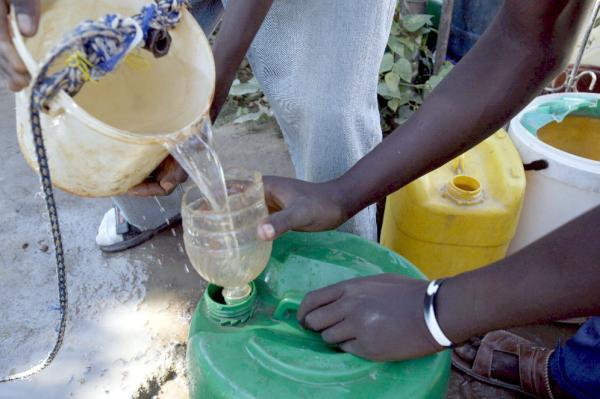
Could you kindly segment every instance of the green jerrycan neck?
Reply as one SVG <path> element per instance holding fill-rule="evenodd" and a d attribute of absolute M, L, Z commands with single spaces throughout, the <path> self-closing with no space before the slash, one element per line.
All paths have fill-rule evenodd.
<path fill-rule="evenodd" d="M 255 311 L 257 294 L 256 286 L 253 282 L 251 285 L 251 292 L 249 296 L 235 303 L 227 304 L 222 295 L 222 288 L 213 284 L 209 284 L 206 289 L 203 297 L 206 307 L 208 316 L 216 323 L 222 326 L 236 326 L 247 322 L 251 317 Z"/>

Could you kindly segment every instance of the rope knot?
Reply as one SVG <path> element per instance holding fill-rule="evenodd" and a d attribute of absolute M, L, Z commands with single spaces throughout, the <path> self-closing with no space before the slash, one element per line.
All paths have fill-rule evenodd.
<path fill-rule="evenodd" d="M 62 89 L 72 96 L 76 95 L 87 81 L 99 79 L 116 69 L 119 65 L 134 48 L 141 47 L 150 51 L 157 57 L 162 57 L 168 53 L 172 41 L 167 29 L 173 29 L 181 18 L 182 13 L 189 0 L 156 0 L 156 3 L 144 6 L 139 14 L 129 17 L 123 17 L 117 14 L 109 14 L 95 21 L 89 20 L 84 21 L 73 31 L 67 34 L 59 44 L 47 56 L 33 89 L 32 99 L 36 101 L 36 107 L 41 110 Z M 49 74 L 49 67 L 68 50 L 73 52 L 67 59 L 65 68 L 53 74 Z"/>
<path fill-rule="evenodd" d="M 86 82 L 91 80 L 90 69 L 94 66 L 87 58 L 83 53 L 79 51 L 75 51 L 74 53 L 69 56 L 65 62 L 65 65 L 70 68 L 78 69 L 83 76 L 83 80 Z"/>

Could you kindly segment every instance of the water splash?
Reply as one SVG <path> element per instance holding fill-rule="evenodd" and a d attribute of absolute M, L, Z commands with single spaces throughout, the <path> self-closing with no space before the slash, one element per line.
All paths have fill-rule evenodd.
<path fill-rule="evenodd" d="M 156 196 L 154 196 L 154 199 L 158 205 L 161 213 L 165 213 L 166 211 L 164 207 L 160 201 L 160 199 Z"/>

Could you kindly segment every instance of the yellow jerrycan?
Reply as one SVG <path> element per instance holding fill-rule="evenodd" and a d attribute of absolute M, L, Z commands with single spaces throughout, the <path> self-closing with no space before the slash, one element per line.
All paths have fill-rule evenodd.
<path fill-rule="evenodd" d="M 504 257 L 516 230 L 522 206 L 526 182 L 521 159 L 506 131 L 500 130 L 491 137 L 451 162 L 415 181 L 388 197 L 386 205 L 381 238 L 381 244 L 395 251 L 415 264 L 430 278 L 438 278 L 450 276 L 486 265 Z"/>

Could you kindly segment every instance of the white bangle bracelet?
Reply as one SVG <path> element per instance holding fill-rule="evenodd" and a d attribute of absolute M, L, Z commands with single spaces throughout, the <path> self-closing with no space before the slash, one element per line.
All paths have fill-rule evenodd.
<path fill-rule="evenodd" d="M 444 280 L 434 280 L 429 283 L 426 291 L 424 303 L 424 316 L 426 325 L 431 335 L 438 344 L 443 347 L 451 347 L 453 344 L 442 331 L 437 320 L 435 312 L 435 296 Z"/>

